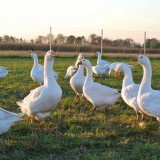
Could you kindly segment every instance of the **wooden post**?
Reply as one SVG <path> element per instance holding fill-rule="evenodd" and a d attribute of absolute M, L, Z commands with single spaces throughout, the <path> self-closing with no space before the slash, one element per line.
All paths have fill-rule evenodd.
<path fill-rule="evenodd" d="M 146 54 L 146 32 L 144 32 L 144 54 Z"/>
<path fill-rule="evenodd" d="M 52 28 L 50 26 L 50 52 L 52 48 Z"/>
<path fill-rule="evenodd" d="M 103 51 L 103 29 L 101 29 L 101 55 Z"/>

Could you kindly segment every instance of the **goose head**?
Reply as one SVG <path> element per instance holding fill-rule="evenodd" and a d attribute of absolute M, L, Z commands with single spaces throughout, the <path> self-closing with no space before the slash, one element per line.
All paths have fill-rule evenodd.
<path fill-rule="evenodd" d="M 90 67 L 91 65 L 90 61 L 87 59 L 82 59 L 78 64 L 78 65 L 82 65 L 86 67 Z"/>
<path fill-rule="evenodd" d="M 96 50 L 95 54 L 100 55 L 101 55 L 101 52 L 97 51 Z"/>
<path fill-rule="evenodd" d="M 35 53 L 31 53 L 31 57 L 33 58 L 37 58 L 37 54 Z"/>
<path fill-rule="evenodd" d="M 131 70 L 133 67 L 132 65 L 128 65 L 123 63 L 118 63 L 115 67 L 115 75 L 121 74 L 120 75 L 124 74 L 124 70 L 128 68 L 129 69 Z"/>
<path fill-rule="evenodd" d="M 83 58 L 84 60 L 84 54 L 83 53 L 79 53 L 79 55 L 76 62 L 75 66 L 78 68 L 79 68 L 79 64 L 78 64 Z"/>
<path fill-rule="evenodd" d="M 114 68 L 114 74 L 117 75 L 124 75 L 125 70 L 131 70 L 135 67 L 133 65 L 129 65 L 124 63 L 118 63 Z"/>
<path fill-rule="evenodd" d="M 138 61 L 138 63 L 144 66 L 148 65 L 149 63 L 150 65 L 150 61 L 148 57 L 144 55 L 139 55 L 138 57 L 130 59 L 133 61 Z"/>
<path fill-rule="evenodd" d="M 122 63 L 120 63 L 116 65 L 114 71 L 115 69 L 115 75 L 119 75 L 120 73 L 120 75 L 124 74 L 125 67 L 126 68 L 130 68 L 131 69 L 129 66 Z"/>
<path fill-rule="evenodd" d="M 45 56 L 47 60 L 47 61 L 51 61 L 52 59 L 56 57 L 56 55 L 54 51 L 53 50 L 49 50 L 46 54 Z"/>
<path fill-rule="evenodd" d="M 84 59 L 84 53 L 79 53 L 78 60 L 82 61 L 80 60 Z"/>

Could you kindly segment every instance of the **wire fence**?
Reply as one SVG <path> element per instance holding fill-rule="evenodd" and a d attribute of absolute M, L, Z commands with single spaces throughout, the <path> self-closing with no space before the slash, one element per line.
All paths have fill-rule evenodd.
<path fill-rule="evenodd" d="M 95 45 L 85 46 L 85 47 L 81 44 L 73 44 L 75 45 L 66 44 L 60 45 L 55 43 L 54 39 L 55 40 L 59 34 L 63 35 L 65 37 L 73 36 L 77 38 L 77 37 L 81 37 L 84 36 L 87 41 L 90 41 L 91 35 L 94 34 L 98 37 L 102 37 L 101 33 L 102 29 L 103 29 L 103 39 L 107 39 L 111 41 L 116 43 L 116 48 L 109 44 L 109 41 L 103 42 L 103 52 L 110 53 L 143 53 L 144 36 L 144 32 L 146 32 L 146 39 L 156 39 L 157 46 L 155 47 L 154 41 L 152 44 L 153 47 L 146 45 L 146 53 L 160 53 L 160 32 L 142 31 L 136 31 L 114 30 L 109 30 L 104 28 L 98 29 L 92 28 L 76 28 L 66 27 L 44 26 L 35 26 L 29 25 L 25 26 L 21 25 L 23 26 L 8 26 L 5 30 L 4 32 L 3 28 L 0 32 L 0 36 L 2 37 L 5 35 L 13 36 L 14 37 L 25 40 L 27 42 L 31 42 L 31 40 L 34 40 L 38 38 L 38 36 L 46 36 L 50 34 L 50 27 L 52 27 L 53 42 L 52 45 L 54 44 L 55 49 L 61 51 L 81 51 L 91 52 L 97 50 L 101 50 L 101 47 L 100 42 Z M 142 47 L 136 47 L 136 46 L 133 48 L 125 46 L 125 47 L 118 44 L 116 40 L 124 40 L 127 39 L 131 39 L 136 43 L 140 45 Z M 30 45 L 25 46 L 25 47 L 21 44 L 22 45 L 18 47 L 25 50 Z M 33 47 L 33 50 L 40 49 L 42 49 L 42 47 L 38 47 L 38 43 L 34 49 Z M 14 48 L 14 46 L 10 44 L 10 50 Z M 2 51 L 4 46 L 1 45 L 0 48 Z M 48 47 L 48 44 L 42 45 Z M 28 49 L 32 50 L 31 46 Z M 46 49 L 45 47 L 43 48 Z"/>
<path fill-rule="evenodd" d="M 40 35 L 42 35 L 44 36 L 50 33 L 50 27 L 52 27 L 52 34 L 53 34 L 55 38 L 57 36 L 55 35 L 62 34 L 65 36 L 67 36 L 72 35 L 76 37 L 80 36 L 84 36 L 87 38 L 92 34 L 96 34 L 99 36 L 101 36 L 101 29 L 103 29 L 103 37 L 106 38 L 113 40 L 120 39 L 132 38 L 134 41 L 142 44 L 144 41 L 144 32 L 146 32 L 147 36 L 147 38 L 153 38 L 160 39 L 160 32 L 145 31 L 137 31 L 133 30 L 129 31 L 123 30 L 110 30 L 103 28 L 78 28 L 64 27 L 46 26 L 34 26 L 30 25 L 26 26 L 21 25 L 23 26 L 9 26 L 5 28 L 5 30 L 2 28 L 0 32 L 0 34 L 1 36 L 6 35 L 14 36 L 14 37 L 26 39 L 27 40 L 34 39 Z"/>

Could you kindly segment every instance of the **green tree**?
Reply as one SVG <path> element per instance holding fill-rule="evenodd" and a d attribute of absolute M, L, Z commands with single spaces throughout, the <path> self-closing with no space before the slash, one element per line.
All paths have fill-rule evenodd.
<path fill-rule="evenodd" d="M 89 40 L 92 45 L 96 45 L 100 42 L 98 40 L 100 39 L 97 39 L 97 35 L 96 34 L 92 34 L 89 36 Z"/>
<path fill-rule="evenodd" d="M 39 44 L 43 43 L 44 37 L 45 36 L 39 35 L 37 39 L 34 41 L 37 43 L 41 43 Z"/>
<path fill-rule="evenodd" d="M 34 39 L 31 39 L 30 42 L 33 43 L 34 43 Z"/>
<path fill-rule="evenodd" d="M 79 37 L 81 36 L 77 37 L 75 43 L 81 45 L 85 45 L 86 41 L 85 37 L 83 36 Z"/>
<path fill-rule="evenodd" d="M 57 44 L 64 44 L 65 38 L 62 34 L 59 34 L 57 35 L 55 40 Z"/>
<path fill-rule="evenodd" d="M 113 44 L 112 45 L 112 40 L 108 39 L 109 38 L 104 38 L 103 41 L 103 45 L 108 46 L 112 46 Z"/>
<path fill-rule="evenodd" d="M 9 42 L 13 43 L 13 41 L 14 43 L 16 38 L 12 36 L 9 37 Z"/>
<path fill-rule="evenodd" d="M 42 43 L 50 43 L 50 38 L 53 43 L 54 39 L 54 35 L 52 34 L 50 34 L 52 35 L 48 34 L 45 36 L 43 36 L 42 41 Z"/>
<path fill-rule="evenodd" d="M 150 48 L 154 48 L 154 49 L 158 48 L 159 42 L 156 38 L 152 38 L 150 42 Z"/>
<path fill-rule="evenodd" d="M 9 35 L 4 35 L 3 38 L 4 43 L 5 42 L 9 42 Z"/>
<path fill-rule="evenodd" d="M 76 37 L 72 35 L 71 34 L 68 38 L 67 36 L 67 43 L 74 44 L 75 44 Z"/>

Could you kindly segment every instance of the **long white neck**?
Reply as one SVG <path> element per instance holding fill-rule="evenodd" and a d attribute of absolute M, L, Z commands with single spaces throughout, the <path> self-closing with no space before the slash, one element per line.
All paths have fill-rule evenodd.
<path fill-rule="evenodd" d="M 143 93 L 141 92 L 145 93 L 144 92 L 149 90 L 152 89 L 151 86 L 152 70 L 150 62 L 146 63 L 148 64 L 142 65 L 143 69 L 143 76 L 142 81 L 140 87 L 140 93 Z"/>
<path fill-rule="evenodd" d="M 123 70 L 124 76 L 122 88 L 124 87 L 128 87 L 127 86 L 134 83 L 133 80 L 131 69 L 127 68 L 126 68 L 124 69 Z"/>
<path fill-rule="evenodd" d="M 75 63 L 75 65 L 78 69 L 78 63 L 81 61 L 78 57 Z"/>
<path fill-rule="evenodd" d="M 91 66 L 86 66 L 87 74 L 84 85 L 90 82 L 93 82 L 93 75 L 92 66 L 90 65 Z"/>
<path fill-rule="evenodd" d="M 101 53 L 99 53 L 98 56 L 98 60 L 101 60 Z"/>
<path fill-rule="evenodd" d="M 56 81 L 54 77 L 53 70 L 53 65 L 54 59 L 53 59 L 49 61 L 48 62 L 46 57 L 45 56 L 44 65 L 44 84 L 46 85 L 52 83 L 56 83 Z"/>
<path fill-rule="evenodd" d="M 34 58 L 34 65 L 38 65 L 39 64 L 38 59 L 38 57 L 34 57 L 33 60 Z"/>
<path fill-rule="evenodd" d="M 82 75 L 84 75 L 84 66 L 82 65 L 80 65 L 78 70 L 77 73 L 77 74 L 81 76 Z"/>

